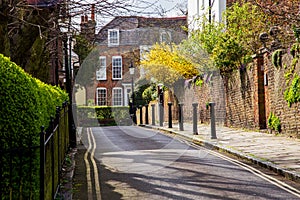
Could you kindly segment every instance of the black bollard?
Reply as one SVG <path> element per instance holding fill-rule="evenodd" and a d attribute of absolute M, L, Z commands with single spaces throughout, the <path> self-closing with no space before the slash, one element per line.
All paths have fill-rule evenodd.
<path fill-rule="evenodd" d="M 214 108 L 215 104 L 214 102 L 210 102 L 209 104 L 210 108 L 210 112 L 211 124 L 211 139 L 217 139 L 216 132 L 215 117 L 215 110 Z"/>
<path fill-rule="evenodd" d="M 194 135 L 198 135 L 197 126 L 197 119 L 198 121 L 197 116 L 197 109 L 198 103 L 192 103 L 193 109 L 193 133 Z"/>
<path fill-rule="evenodd" d="M 168 120 L 168 128 L 172 128 L 172 102 L 168 102 L 168 115 L 169 113 Z"/>
<path fill-rule="evenodd" d="M 164 118 L 163 120 L 164 112 L 163 114 L 164 111 L 162 103 L 159 103 L 159 121 L 161 128 L 163 125 L 163 124 Z"/>
<path fill-rule="evenodd" d="M 140 124 L 143 124 L 143 122 L 142 109 L 143 107 L 140 105 L 139 104 L 140 114 Z"/>
<path fill-rule="evenodd" d="M 133 105 L 132 109 L 133 109 L 132 113 L 133 112 L 132 118 L 134 125 L 137 125 L 137 120 L 136 111 L 137 111 L 135 106 Z"/>
<path fill-rule="evenodd" d="M 151 105 L 152 109 L 152 125 L 155 125 L 155 104 L 153 104 Z"/>
<path fill-rule="evenodd" d="M 145 124 L 149 124 L 148 111 L 148 104 L 145 104 Z"/>
<path fill-rule="evenodd" d="M 179 114 L 178 112 L 179 122 L 179 130 L 182 131 L 184 130 L 183 125 L 183 105 L 185 104 L 182 103 L 177 104 L 179 105 L 179 111 L 178 109 Z"/>

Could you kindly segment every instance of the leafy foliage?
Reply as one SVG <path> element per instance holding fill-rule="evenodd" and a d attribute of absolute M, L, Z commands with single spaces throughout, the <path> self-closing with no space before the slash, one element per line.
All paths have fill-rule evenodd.
<path fill-rule="evenodd" d="M 10 188 L 10 191 L 22 191 L 24 195 L 23 199 L 30 199 L 31 195 L 37 195 L 38 191 L 39 177 L 32 174 L 33 170 L 38 172 L 38 164 L 33 166 L 26 165 L 22 165 L 23 180 L 21 180 L 22 184 L 17 189 L 15 185 L 9 185 L 9 180 L 8 178 L 9 170 L 12 170 L 13 178 L 15 180 L 19 180 L 18 166 L 27 159 L 32 159 L 34 163 L 39 163 L 39 155 L 27 155 L 25 150 L 32 146 L 39 146 L 40 130 L 41 126 L 47 126 L 50 120 L 50 116 L 55 116 L 56 112 L 56 107 L 62 105 L 62 103 L 68 99 L 68 95 L 59 88 L 48 85 L 35 78 L 32 77 L 26 73 L 18 66 L 0 53 L 0 100 L 2 103 L 0 110 L 1 115 L 0 122 L 0 134 L 1 150 L 8 151 L 12 149 L 24 148 L 24 155 L 21 160 L 16 159 L 12 160 L 14 167 L 9 169 L 8 162 L 9 154 L 3 155 L 1 152 L 2 166 L 2 174 L 6 174 L 2 178 L 3 183 L 8 184 L 6 188 Z M 10 194 L 13 195 L 13 199 L 17 199 L 18 194 Z M 34 181 L 34 185 L 30 185 L 30 180 Z"/>
<path fill-rule="evenodd" d="M 276 68 L 281 67 L 282 63 L 282 56 L 283 52 L 282 49 L 279 49 L 275 51 L 272 53 L 272 62 L 273 64 Z"/>
<path fill-rule="evenodd" d="M 281 132 L 281 123 L 279 117 L 278 117 L 273 113 L 271 111 L 268 119 L 268 127 L 273 130 L 280 132 Z"/>
<path fill-rule="evenodd" d="M 212 64 L 206 61 L 207 56 L 203 57 L 206 59 L 201 59 L 196 60 L 197 56 L 197 52 L 201 52 L 202 56 L 206 54 L 202 51 L 206 52 L 214 65 L 218 68 L 223 75 L 231 72 L 237 69 L 242 65 L 251 61 L 251 56 L 257 52 L 260 46 L 258 39 L 259 34 L 267 30 L 266 17 L 262 11 L 256 6 L 249 3 L 245 3 L 241 5 L 238 3 L 234 3 L 231 7 L 226 10 L 225 14 L 226 23 L 218 23 L 216 22 L 210 23 L 204 18 L 199 20 L 201 29 L 193 31 L 188 39 L 184 41 L 181 50 L 187 58 L 192 58 L 193 63 L 198 62 L 198 67 L 204 67 L 204 70 L 211 68 Z"/>
<path fill-rule="evenodd" d="M 79 106 L 77 109 L 77 117 L 79 125 L 84 127 L 89 126 L 106 126 L 125 125 L 129 125 L 132 123 L 130 118 L 129 111 L 129 107 L 125 106 Z M 95 123 L 90 123 L 92 122 L 93 119 Z"/>
<path fill-rule="evenodd" d="M 298 43 L 294 43 L 291 48 L 290 51 L 290 52 L 293 57 L 297 56 L 300 52 L 300 44 Z"/>
<path fill-rule="evenodd" d="M 149 102 L 156 99 L 157 97 L 157 90 L 155 85 L 153 84 L 152 83 L 149 87 L 144 90 L 142 94 L 142 98 L 144 99 L 147 104 L 149 104 Z"/>
<path fill-rule="evenodd" d="M 165 44 L 155 44 L 146 56 L 146 60 L 143 60 L 141 63 L 146 72 L 146 76 L 148 79 L 155 78 L 159 82 L 164 83 L 164 85 L 170 86 L 174 84 L 177 80 L 183 77 L 186 78 L 191 78 L 199 73 L 197 69 L 193 66 L 191 62 L 187 61 L 184 57 L 180 55 L 180 54 L 176 45 L 169 46 Z"/>
<path fill-rule="evenodd" d="M 300 77 L 296 74 L 291 84 L 284 93 L 284 97 L 287 102 L 289 107 L 294 103 L 300 102 Z"/>
<path fill-rule="evenodd" d="M 93 48 L 92 44 L 82 35 L 78 35 L 74 38 L 76 39 L 76 44 L 74 45 L 74 49 L 73 49 L 75 53 L 79 56 L 80 64 L 81 62 L 81 65 L 84 60 L 92 50 Z"/>
<path fill-rule="evenodd" d="M 78 84 L 83 87 L 87 87 L 93 84 L 95 79 L 95 73 L 99 64 L 99 58 L 100 52 L 98 48 L 93 48 L 84 60 L 83 60 L 79 70 L 76 77 L 76 84 Z"/>

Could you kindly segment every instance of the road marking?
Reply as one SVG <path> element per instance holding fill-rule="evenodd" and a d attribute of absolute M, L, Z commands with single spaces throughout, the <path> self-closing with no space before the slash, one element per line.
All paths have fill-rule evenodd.
<path fill-rule="evenodd" d="M 92 183 L 91 178 L 90 165 L 88 160 L 88 156 L 89 152 L 91 149 L 91 143 L 89 129 L 87 130 L 88 144 L 89 145 L 87 151 L 85 152 L 84 159 L 86 167 L 86 177 L 87 181 L 88 195 L 88 200 L 92 200 L 93 199 L 92 196 Z"/>
<path fill-rule="evenodd" d="M 255 175 L 284 190 L 298 197 L 300 197 L 300 191 L 297 189 L 273 177 L 266 174 L 265 174 L 257 169 L 254 168 L 248 165 L 237 160 L 233 159 L 221 154 L 216 152 L 212 150 L 207 150 L 209 149 L 204 148 L 192 143 L 190 143 L 190 147 L 191 145 L 192 147 L 206 151 L 211 154 L 228 161 L 250 172 Z"/>
<path fill-rule="evenodd" d="M 99 181 L 99 177 L 98 170 L 94 157 L 96 148 L 96 144 L 94 136 L 92 132 L 92 130 L 93 129 L 89 128 L 90 136 L 91 134 L 93 144 L 93 148 L 91 154 L 91 160 L 93 165 L 94 171 L 95 186 L 96 194 L 96 198 L 97 200 L 101 200 L 101 193 Z"/>

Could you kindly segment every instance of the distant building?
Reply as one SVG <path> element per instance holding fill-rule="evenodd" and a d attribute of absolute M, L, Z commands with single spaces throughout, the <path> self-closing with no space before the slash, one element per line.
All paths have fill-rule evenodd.
<path fill-rule="evenodd" d="M 222 22 L 222 15 L 223 11 L 225 11 L 227 3 L 225 2 L 232 2 L 232 0 L 188 0 L 188 18 L 189 30 L 198 29 L 199 29 L 198 25 L 195 20 L 199 19 L 199 17 L 201 17 L 205 16 L 207 20 L 209 20 L 212 22 Z M 209 7 L 211 7 L 211 9 L 209 12 Z"/>
<path fill-rule="evenodd" d="M 150 18 L 134 16 L 121 16 L 116 17 L 101 29 L 95 38 L 95 43 L 99 51 L 99 56 L 97 68 L 95 71 L 95 79 L 94 84 L 91 88 L 87 88 L 87 100 L 94 100 L 95 105 L 120 106 L 127 106 L 129 103 L 129 98 L 131 91 L 131 77 L 129 73 L 129 67 L 131 64 L 136 68 L 135 79 L 143 75 L 143 70 L 138 71 L 137 68 L 142 58 L 143 52 L 148 51 L 153 44 L 158 43 L 179 43 L 188 36 L 182 27 L 187 25 L 186 17 L 158 18 Z"/>

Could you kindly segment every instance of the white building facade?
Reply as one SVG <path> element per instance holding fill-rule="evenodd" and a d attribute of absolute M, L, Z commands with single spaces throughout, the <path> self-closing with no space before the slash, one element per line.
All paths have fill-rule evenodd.
<path fill-rule="evenodd" d="M 204 16 L 205 16 L 208 21 L 210 17 L 211 22 L 222 22 L 222 13 L 225 11 L 226 7 L 226 0 L 188 0 L 188 20 L 189 30 L 200 29 L 199 24 L 196 20 Z M 210 6 L 211 8 L 210 13 L 209 10 Z"/>

